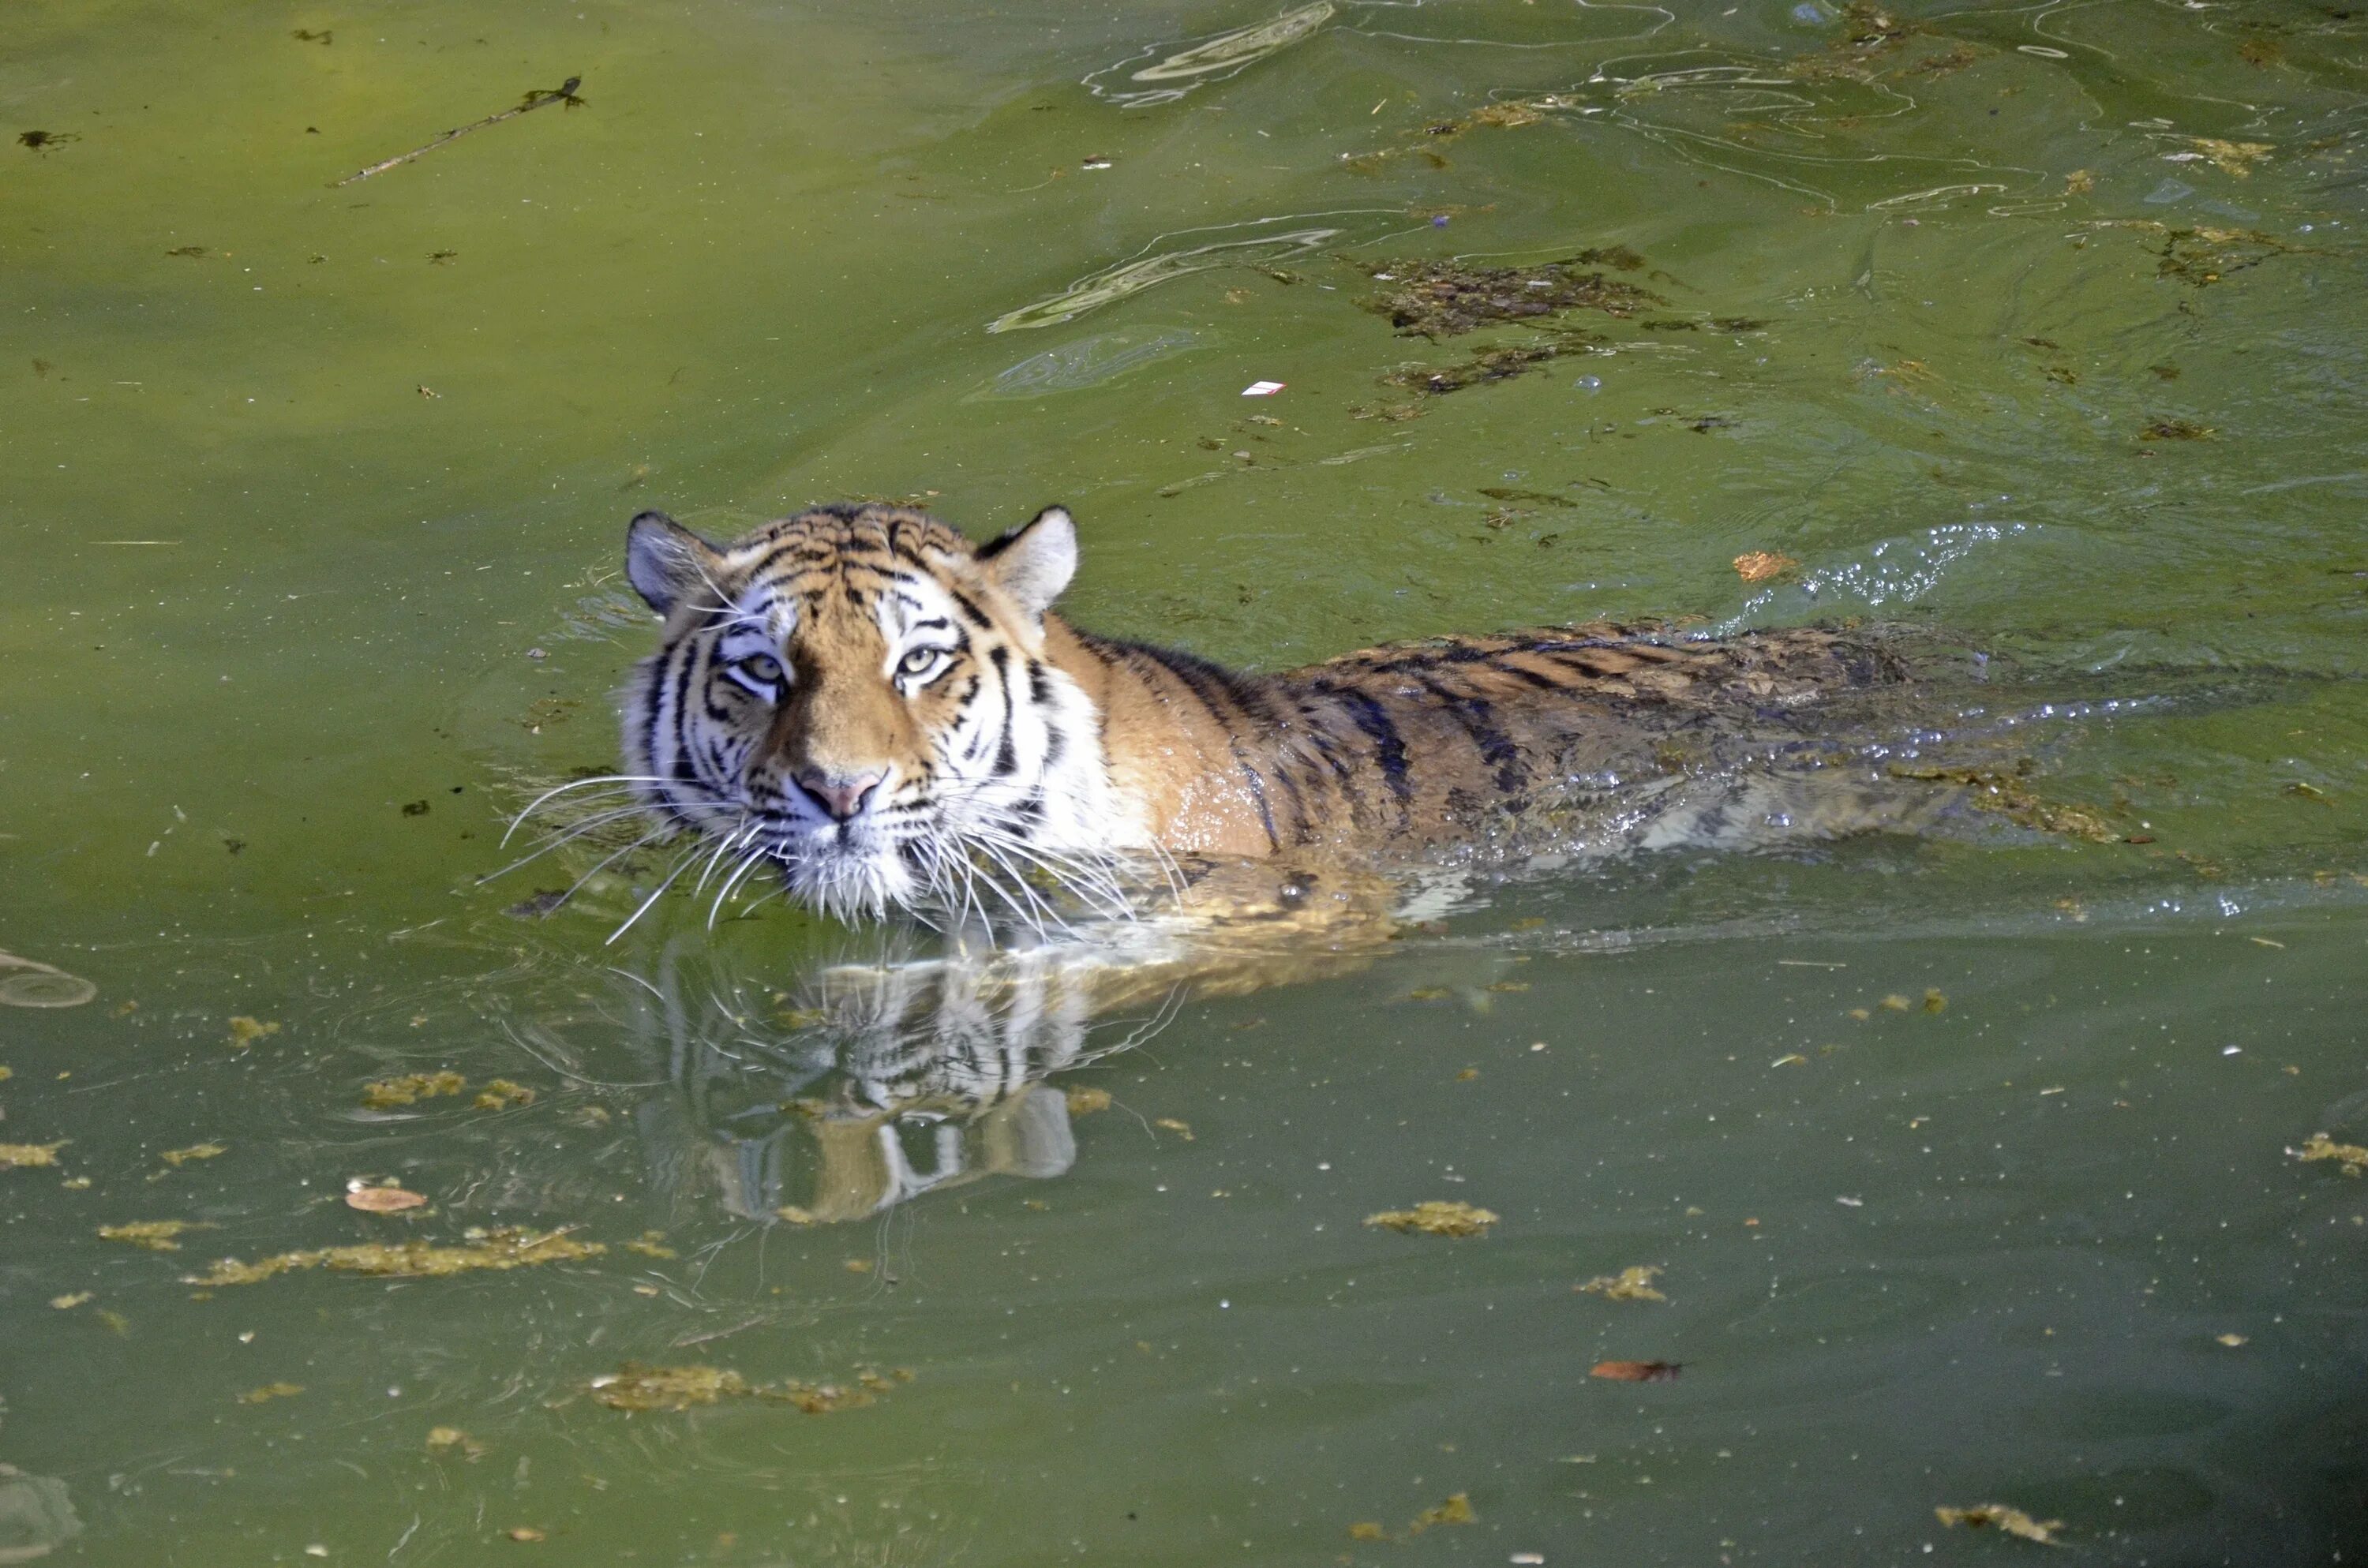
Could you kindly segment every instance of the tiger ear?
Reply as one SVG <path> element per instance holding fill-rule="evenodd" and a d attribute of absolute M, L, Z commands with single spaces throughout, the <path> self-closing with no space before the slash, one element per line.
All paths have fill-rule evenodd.
<path fill-rule="evenodd" d="M 1006 533 L 978 550 L 978 558 L 987 564 L 988 574 L 1030 615 L 1040 619 L 1072 579 L 1079 559 L 1075 523 L 1065 508 L 1055 506 L 1044 508 L 1027 526 Z"/>
<path fill-rule="evenodd" d="M 720 554 L 711 543 L 658 511 L 646 511 L 635 517 L 629 527 L 626 555 L 627 575 L 636 592 L 661 616 L 667 615 L 686 595 L 712 579 L 720 564 Z"/>

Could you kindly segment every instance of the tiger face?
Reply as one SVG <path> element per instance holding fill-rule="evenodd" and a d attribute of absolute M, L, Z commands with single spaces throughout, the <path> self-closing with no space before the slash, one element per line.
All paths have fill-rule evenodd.
<path fill-rule="evenodd" d="M 648 805 L 717 841 L 705 870 L 728 891 L 766 866 L 777 869 L 792 896 L 836 916 L 880 915 L 894 905 L 954 916 L 997 903 L 1025 908 L 1028 871 L 1100 860 L 1128 835 L 1113 810 L 1094 703 L 1045 656 L 1045 613 L 1076 570 L 1075 525 L 1059 507 L 982 548 L 925 515 L 870 505 L 814 509 L 718 547 L 656 512 L 636 517 L 628 534 L 628 578 L 665 623 L 661 650 L 639 665 L 625 703 L 625 754 Z"/>

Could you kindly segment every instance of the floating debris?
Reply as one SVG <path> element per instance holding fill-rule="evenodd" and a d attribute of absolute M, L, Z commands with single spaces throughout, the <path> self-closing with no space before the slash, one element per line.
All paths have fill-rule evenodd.
<path fill-rule="evenodd" d="M 679 1411 L 740 1397 L 792 1404 L 806 1414 L 819 1415 L 875 1404 L 879 1395 L 914 1378 L 910 1369 L 897 1369 L 888 1373 L 865 1369 L 846 1384 L 790 1381 L 770 1385 L 752 1385 L 737 1371 L 705 1366 L 654 1367 L 628 1362 L 616 1372 L 595 1377 L 588 1386 L 593 1398 L 609 1408 L 629 1412 Z"/>
<path fill-rule="evenodd" d="M 440 1457 L 460 1457 L 470 1462 L 474 1462 L 484 1455 L 485 1447 L 462 1429 L 453 1426 L 436 1426 L 427 1436 L 425 1447 L 429 1453 Z"/>
<path fill-rule="evenodd" d="M 507 1079 L 497 1078 L 488 1082 L 472 1102 L 476 1109 L 498 1110 L 532 1105 L 538 1096 L 535 1090 Z"/>
<path fill-rule="evenodd" d="M 51 149 L 79 141 L 80 137 L 74 133 L 51 131 L 44 130 L 29 130 L 18 133 L 17 140 L 19 145 L 35 150 Z"/>
<path fill-rule="evenodd" d="M 249 1404 L 259 1404 L 279 1398 L 292 1397 L 304 1392 L 303 1386 L 285 1381 L 278 1381 L 256 1388 L 238 1396 L 239 1403 Z"/>
<path fill-rule="evenodd" d="M 2311 1134 L 2299 1149 L 2288 1149 L 2288 1153 L 2305 1163 L 2328 1160 L 2337 1161 L 2342 1176 L 2359 1177 L 2368 1171 L 2368 1145 L 2335 1142 L 2328 1133 L 2322 1131 Z"/>
<path fill-rule="evenodd" d="M 1107 1090 L 1091 1086 L 1081 1086 L 1069 1089 L 1064 1096 L 1067 1109 L 1072 1116 L 1094 1113 L 1109 1108 L 1112 1103 L 1112 1097 Z"/>
<path fill-rule="evenodd" d="M 1944 1526 L 1953 1528 L 1962 1525 L 1971 1528 L 1996 1528 L 2003 1533 L 2043 1544 L 2061 1545 L 2054 1532 L 2064 1528 L 2061 1520 L 2040 1521 L 2020 1509 L 1999 1504 L 1983 1504 L 1965 1508 L 1935 1507 L 1935 1515 Z"/>
<path fill-rule="evenodd" d="M 1482 1236 L 1500 1217 L 1491 1211 L 1463 1201 L 1429 1200 L 1418 1203 L 1413 1210 L 1380 1212 L 1368 1216 L 1362 1223 L 1370 1227 L 1386 1228 L 1405 1233 L 1417 1233 L 1452 1237 Z"/>
<path fill-rule="evenodd" d="M 2216 433 L 2212 427 L 2180 418 L 2171 417 L 2157 417 L 2147 424 L 2140 432 L 2140 439 L 2149 441 L 2172 440 L 2188 441 L 2206 439 Z"/>
<path fill-rule="evenodd" d="M 350 185 L 407 164 L 465 135 L 556 103 L 572 110 L 586 102 L 574 91 L 581 83 L 581 76 L 570 76 L 556 89 L 533 89 L 526 93 L 517 106 L 444 132 L 421 146 L 361 169 L 341 180 L 333 182 L 333 188 Z"/>
<path fill-rule="evenodd" d="M 1734 558 L 1732 565 L 1745 583 L 1757 583 L 1778 577 L 1798 567 L 1798 561 L 1787 555 L 1766 551 L 1750 551 Z"/>
<path fill-rule="evenodd" d="M 620 1244 L 625 1250 L 655 1259 L 674 1259 L 679 1256 L 676 1250 L 663 1244 L 664 1233 L 653 1230 L 644 1232 L 642 1237 Z"/>
<path fill-rule="evenodd" d="M 2207 161 L 2222 172 L 2237 178 L 2248 178 L 2254 166 L 2267 161 L 2275 149 L 2271 143 L 2232 141 L 2189 135 L 2186 140 L 2195 151 L 2167 155 L 2169 162 Z"/>
<path fill-rule="evenodd" d="M 212 1159 L 227 1152 L 227 1147 L 222 1143 L 209 1142 L 179 1149 L 164 1151 L 159 1157 L 176 1169 L 188 1162 Z"/>
<path fill-rule="evenodd" d="M 46 1144 L 17 1143 L 0 1143 L 0 1171 L 12 1169 L 53 1166 L 56 1163 L 56 1153 L 71 1140 L 61 1140 Z"/>
<path fill-rule="evenodd" d="M 246 1049 L 257 1041 L 279 1034 L 282 1027 L 279 1020 L 263 1021 L 249 1016 L 233 1016 L 228 1021 L 228 1043 L 235 1049 Z"/>
<path fill-rule="evenodd" d="M 1350 1540 L 1361 1541 L 1383 1541 L 1389 1539 L 1385 1528 L 1377 1521 L 1361 1521 L 1349 1525 L 1348 1531 Z"/>
<path fill-rule="evenodd" d="M 381 1185 L 372 1185 L 359 1176 L 348 1180 L 344 1199 L 347 1206 L 360 1211 L 378 1213 L 398 1212 L 424 1206 L 429 1201 L 424 1195 L 406 1189 L 391 1180 Z"/>
<path fill-rule="evenodd" d="M 1180 1119 L 1172 1118 L 1160 1118 L 1155 1119 L 1154 1126 L 1175 1132 L 1184 1141 L 1189 1142 L 1194 1141 L 1192 1130 L 1188 1123 Z"/>
<path fill-rule="evenodd" d="M 1664 1272 L 1660 1267 L 1633 1266 L 1622 1269 L 1616 1275 L 1600 1276 L 1575 1288 L 1577 1292 L 1595 1294 L 1613 1301 L 1664 1301 L 1667 1295 L 1653 1287 L 1652 1281 Z"/>
<path fill-rule="evenodd" d="M 1978 810 L 1997 813 L 2020 825 L 2032 830 L 2099 843 L 2118 842 L 2123 835 L 2091 808 L 2047 801 L 2032 790 L 2026 781 L 2032 765 L 2025 758 L 2012 773 L 1993 769 L 1914 765 L 1892 765 L 1890 774 L 1896 778 L 1958 785 L 1970 791 L 1972 804 Z"/>
<path fill-rule="evenodd" d="M 95 1293 L 87 1290 L 59 1295 L 49 1300 L 49 1306 L 58 1310 L 69 1310 L 87 1303 L 95 1299 Z"/>
<path fill-rule="evenodd" d="M 810 1210 L 797 1205 L 784 1205 L 775 1210 L 778 1217 L 787 1223 L 801 1226 L 810 1226 L 819 1222 L 818 1217 Z"/>
<path fill-rule="evenodd" d="M 361 1103 L 370 1109 L 389 1109 L 413 1104 L 424 1098 L 459 1095 L 467 1089 L 467 1080 L 460 1073 L 446 1070 L 427 1074 L 414 1074 L 365 1085 Z"/>
<path fill-rule="evenodd" d="M 1536 319 L 1582 308 L 1624 318 L 1642 305 L 1666 303 L 1660 297 L 1630 283 L 1605 277 L 1602 266 L 1631 272 L 1643 267 L 1645 258 L 1621 246 L 1585 250 L 1565 259 L 1525 267 L 1485 267 L 1454 261 L 1389 261 L 1358 264 L 1373 280 L 1392 285 L 1382 293 L 1358 301 L 1359 307 L 1388 318 L 1401 335 L 1439 338 L 1464 334 L 1493 324 Z"/>
<path fill-rule="evenodd" d="M 1657 1360 L 1606 1360 L 1596 1364 L 1590 1369 L 1589 1377 L 1621 1381 L 1642 1382 L 1675 1381 L 1682 1370 L 1682 1364 Z"/>
<path fill-rule="evenodd" d="M 504 1532 L 507 1539 L 517 1542 L 529 1543 L 541 1542 L 548 1539 L 546 1531 L 532 1527 L 517 1526 L 507 1528 Z"/>
<path fill-rule="evenodd" d="M 1426 1509 L 1417 1516 L 1409 1527 L 1410 1533 L 1418 1534 L 1434 1526 L 1472 1524 L 1477 1521 L 1466 1493 L 1453 1494 L 1440 1504 Z"/>
<path fill-rule="evenodd" d="M 1286 388 L 1287 383 L 1279 381 L 1260 380 L 1253 382 L 1240 393 L 1245 397 L 1264 397 L 1275 395 Z"/>
<path fill-rule="evenodd" d="M 205 1275 L 186 1277 L 183 1282 L 204 1287 L 253 1284 L 282 1273 L 322 1267 L 374 1277 L 439 1278 L 479 1270 L 503 1270 L 601 1256 L 607 1249 L 604 1244 L 573 1240 L 564 1230 L 539 1233 L 510 1227 L 464 1233 L 465 1244 L 438 1246 L 416 1239 L 397 1244 L 367 1244 L 283 1253 L 249 1264 L 235 1258 L 220 1259 Z"/>
<path fill-rule="evenodd" d="M 1383 383 L 1431 395 L 1443 395 L 1474 385 L 1510 379 L 1526 373 L 1536 366 L 1557 357 L 1563 350 L 1553 344 L 1485 349 L 1463 364 L 1440 369 L 1416 367 L 1396 370 L 1382 378 Z"/>
<path fill-rule="evenodd" d="M 190 1231 L 215 1229 L 211 1224 L 176 1220 L 126 1222 L 122 1224 L 98 1227 L 97 1233 L 102 1239 L 122 1242 L 149 1250 L 164 1252 L 179 1250 L 177 1237 Z"/>

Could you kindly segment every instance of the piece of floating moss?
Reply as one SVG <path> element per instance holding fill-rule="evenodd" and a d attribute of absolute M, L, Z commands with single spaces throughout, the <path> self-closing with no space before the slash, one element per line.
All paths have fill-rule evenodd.
<path fill-rule="evenodd" d="M 1895 765 L 1888 770 L 1894 778 L 1960 785 L 1970 791 L 1971 802 L 1976 809 L 2002 815 L 2018 825 L 2038 831 L 2100 843 L 2119 841 L 2123 835 L 2089 808 L 2047 801 L 2030 790 L 2021 767 L 2013 773 L 1994 769 Z"/>
<path fill-rule="evenodd" d="M 104 1239 L 127 1243 L 148 1250 L 162 1251 L 179 1250 L 178 1236 L 189 1231 L 213 1229 L 212 1225 L 178 1220 L 126 1222 L 122 1224 L 98 1227 L 97 1234 Z"/>
<path fill-rule="evenodd" d="M 1641 268 L 1644 259 L 1622 248 L 1583 251 L 1565 259 L 1524 267 L 1485 267 L 1448 260 L 1359 263 L 1375 282 L 1389 286 L 1382 293 L 1356 301 L 1364 310 L 1387 317 L 1402 335 L 1437 338 L 1464 334 L 1492 324 L 1531 320 L 1581 308 L 1624 318 L 1645 304 L 1666 304 L 1666 300 L 1634 284 L 1607 277 L 1599 267 L 1605 263 L 1623 271 Z"/>
<path fill-rule="evenodd" d="M 1417 1204 L 1413 1210 L 1380 1212 L 1368 1216 L 1362 1223 L 1370 1227 L 1386 1228 L 1405 1233 L 1418 1233 L 1455 1237 L 1482 1236 L 1499 1217 L 1493 1212 L 1462 1201 L 1428 1200 Z"/>
<path fill-rule="evenodd" d="M 430 1454 L 441 1457 L 461 1457 L 470 1462 L 476 1462 L 485 1452 L 484 1446 L 462 1429 L 452 1426 L 438 1426 L 431 1429 L 426 1437 L 426 1448 Z"/>
<path fill-rule="evenodd" d="M 2063 1528 L 2063 1520 L 2038 1520 L 2021 1510 L 1999 1504 L 1984 1504 L 1964 1508 L 1936 1506 L 1935 1515 L 1944 1526 L 1952 1528 L 1962 1525 L 1971 1528 L 1996 1528 L 2003 1533 L 2043 1544 L 2063 1545 L 2054 1532 Z"/>
<path fill-rule="evenodd" d="M 873 1404 L 881 1394 L 915 1376 L 908 1369 L 898 1369 L 889 1374 L 866 1369 L 847 1384 L 791 1381 L 771 1385 L 753 1385 L 734 1370 L 705 1366 L 653 1367 L 628 1362 L 616 1372 L 595 1377 L 587 1387 L 595 1400 L 609 1408 L 630 1412 L 678 1411 L 739 1398 L 791 1404 L 807 1414 L 817 1415 Z"/>
<path fill-rule="evenodd" d="M 535 1090 L 506 1079 L 498 1078 L 488 1082 L 475 1097 L 473 1103 L 476 1109 L 497 1110 L 531 1105 L 538 1096 Z"/>
<path fill-rule="evenodd" d="M 1661 1267 L 1650 1266 L 1634 1266 L 1623 1268 L 1616 1275 L 1599 1276 L 1576 1288 L 1578 1292 L 1595 1294 L 1615 1301 L 1667 1301 L 1665 1294 L 1653 1287 L 1652 1281 L 1664 1271 Z"/>
<path fill-rule="evenodd" d="M 211 1159 L 226 1152 L 226 1146 L 216 1142 L 203 1142 L 185 1148 L 164 1151 L 160 1156 L 167 1164 L 176 1168 L 189 1162 Z"/>
<path fill-rule="evenodd" d="M 1440 1504 L 1424 1510 L 1410 1524 L 1410 1533 L 1418 1534 L 1434 1526 L 1472 1524 L 1477 1521 L 1466 1493 L 1453 1494 Z"/>
<path fill-rule="evenodd" d="M 279 1021 L 263 1021 L 249 1016 L 234 1016 L 228 1020 L 229 1042 L 234 1048 L 245 1049 L 261 1040 L 279 1033 L 282 1026 Z"/>
<path fill-rule="evenodd" d="M 2337 1142 L 2325 1131 L 2312 1133 L 2299 1149 L 2287 1151 L 2304 1163 L 2330 1160 L 2338 1162 L 2341 1174 L 2347 1176 L 2359 1177 L 2368 1171 L 2368 1146 Z"/>
<path fill-rule="evenodd" d="M 220 1259 L 205 1275 L 186 1277 L 184 1282 L 203 1287 L 252 1284 L 283 1273 L 321 1267 L 377 1277 L 439 1278 L 484 1269 L 501 1270 L 598 1256 L 607 1251 L 605 1244 L 575 1240 L 564 1231 L 538 1233 L 512 1227 L 465 1233 L 465 1244 L 438 1246 L 417 1239 L 393 1244 L 365 1244 L 284 1253 L 249 1263 L 234 1258 Z"/>
<path fill-rule="evenodd" d="M 70 1140 L 62 1140 L 47 1144 L 14 1143 L 0 1143 L 0 1170 L 52 1166 L 56 1164 L 56 1153 Z"/>
<path fill-rule="evenodd" d="M 620 1244 L 624 1250 L 656 1259 L 673 1259 L 679 1256 L 676 1250 L 663 1244 L 664 1233 L 656 1231 L 645 1231 L 642 1237 Z"/>
<path fill-rule="evenodd" d="M 1463 364 L 1442 368 L 1415 367 L 1395 370 L 1382 378 L 1383 383 L 1431 395 L 1444 395 L 1472 386 L 1517 377 L 1558 356 L 1564 351 L 1554 344 L 1505 347 L 1483 350 Z"/>
<path fill-rule="evenodd" d="M 400 1077 L 372 1082 L 364 1086 L 362 1101 L 367 1108 L 387 1109 L 413 1104 L 424 1098 L 460 1095 L 467 1089 L 467 1080 L 459 1073 L 447 1070 L 434 1073 L 407 1074 Z"/>
<path fill-rule="evenodd" d="M 2174 440 L 2188 441 L 2207 439 L 2215 434 L 2214 428 L 2181 418 L 2165 416 L 2153 419 L 2141 429 L 2140 439 L 2146 441 Z"/>

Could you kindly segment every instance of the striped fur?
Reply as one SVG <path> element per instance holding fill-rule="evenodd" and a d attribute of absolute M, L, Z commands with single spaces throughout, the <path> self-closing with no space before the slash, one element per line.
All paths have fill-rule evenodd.
<path fill-rule="evenodd" d="M 652 808 L 717 842 L 707 866 L 729 886 L 769 864 L 803 901 L 846 916 L 902 906 L 958 918 L 1001 904 L 1025 918 L 1044 906 L 1031 881 L 1044 876 L 1093 902 L 1122 903 L 1121 868 L 1147 858 L 1268 858 L 1321 849 L 1430 846 L 1476 835 L 1499 814 L 1541 801 L 1604 796 L 1674 775 L 1735 741 L 1802 737 L 1801 713 L 1833 690 L 1888 682 L 1899 674 L 1872 642 L 1820 628 L 1696 642 L 1655 626 L 1588 625 L 1376 648 L 1279 675 L 1243 675 L 1175 650 L 1095 637 L 1049 613 L 1076 563 L 1074 525 L 1058 507 L 985 547 L 914 511 L 871 506 L 817 508 L 716 547 L 654 513 L 636 518 L 628 546 L 631 578 L 666 621 L 661 649 L 639 666 L 626 702 L 626 752 Z"/>

